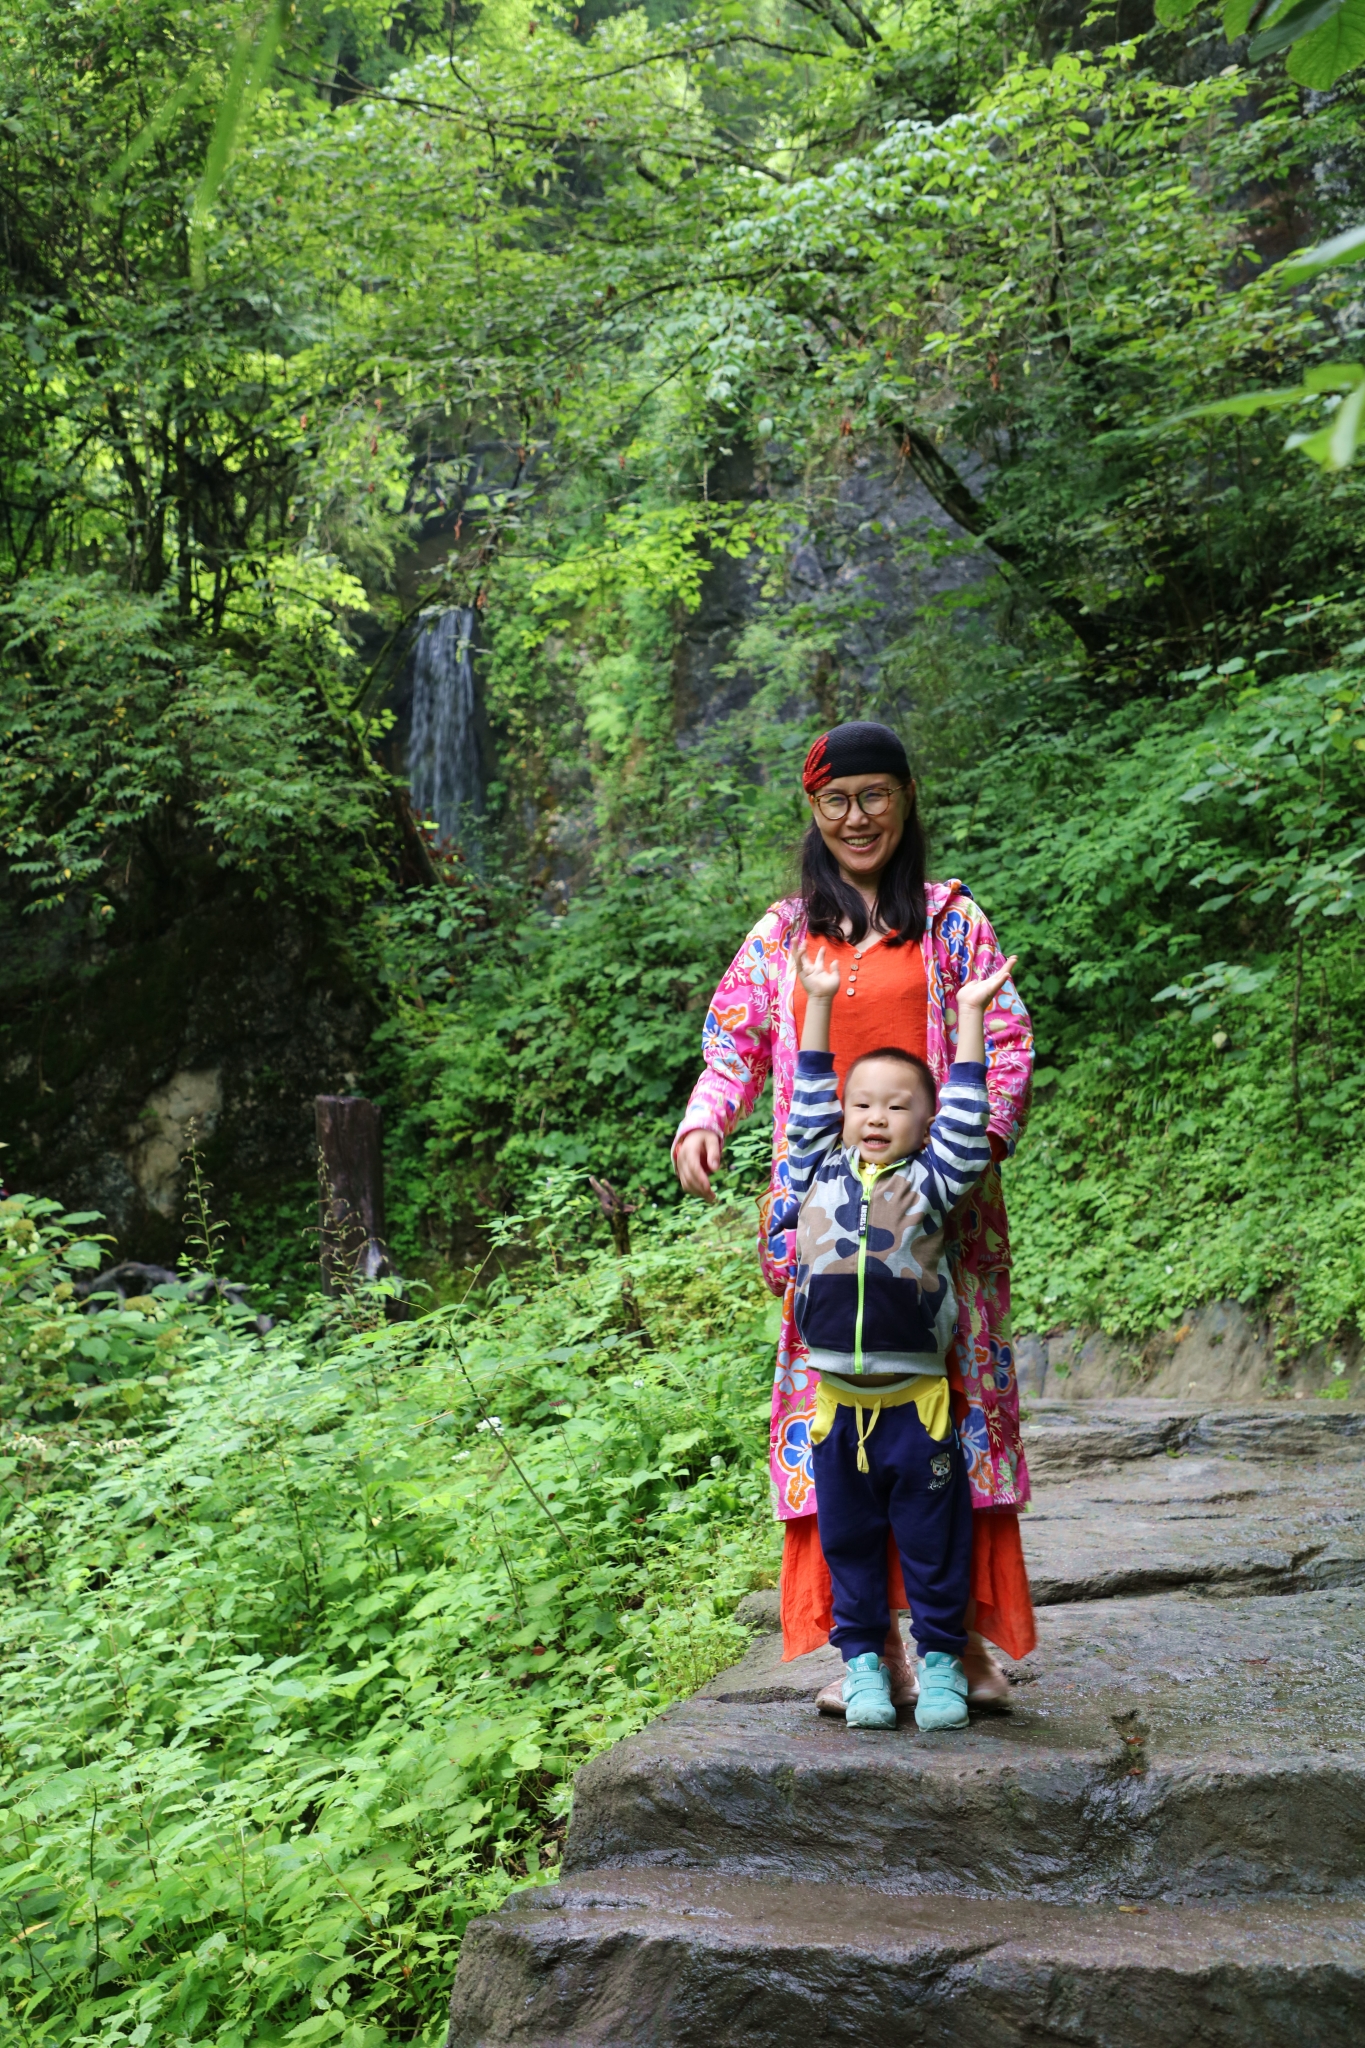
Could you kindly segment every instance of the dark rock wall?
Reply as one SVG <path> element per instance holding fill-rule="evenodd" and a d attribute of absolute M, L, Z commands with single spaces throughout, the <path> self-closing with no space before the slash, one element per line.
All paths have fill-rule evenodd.
<path fill-rule="evenodd" d="M 89 933 L 80 908 L 39 918 L 3 917 L 4 948 L 10 968 L 0 995 L 0 1171 L 7 1186 L 103 1213 L 121 1254 L 163 1263 L 173 1259 L 183 1239 L 183 1152 L 191 1119 L 198 1128 L 218 1210 L 231 1212 L 234 1197 L 269 1199 L 312 1170 L 312 1096 L 353 1087 L 373 1021 L 372 1007 L 338 936 L 305 912 L 255 900 L 246 889 L 187 855 L 139 894 L 108 935 Z"/>
<path fill-rule="evenodd" d="M 673 671 L 674 715 L 683 744 L 745 706 L 767 678 L 736 661 L 736 645 L 744 629 L 763 610 L 803 608 L 810 627 L 827 618 L 826 645 L 810 671 L 808 701 L 790 705 L 792 716 L 812 702 L 829 721 L 864 715 L 888 648 L 909 634 L 924 607 L 981 579 L 993 568 L 992 559 L 947 515 L 893 451 L 851 453 L 846 465 L 814 483 L 784 475 L 780 461 L 765 463 L 739 447 L 707 479 L 712 497 L 732 501 L 775 499 L 801 507 L 802 528 L 786 562 L 785 590 L 776 601 L 762 596 L 763 566 L 757 556 L 743 560 L 719 553 L 708 566 L 697 611 L 681 621 Z"/>

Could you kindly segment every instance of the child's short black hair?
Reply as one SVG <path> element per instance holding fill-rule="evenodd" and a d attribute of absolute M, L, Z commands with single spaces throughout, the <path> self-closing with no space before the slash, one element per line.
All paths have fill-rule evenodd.
<path fill-rule="evenodd" d="M 844 1089 L 845 1095 L 851 1085 L 853 1073 L 858 1066 L 868 1061 L 881 1059 L 897 1061 L 914 1069 L 922 1078 L 927 1088 L 931 1107 L 937 1106 L 937 1084 L 932 1070 L 924 1059 L 900 1047 L 889 1045 L 872 1049 L 859 1055 L 850 1065 L 845 1076 Z"/>

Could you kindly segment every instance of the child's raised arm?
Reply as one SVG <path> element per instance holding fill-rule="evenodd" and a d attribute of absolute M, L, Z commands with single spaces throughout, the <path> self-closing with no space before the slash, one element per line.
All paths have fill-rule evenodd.
<path fill-rule="evenodd" d="M 1017 956 L 1010 956 L 999 970 L 990 976 L 964 983 L 959 989 L 957 996 L 958 1027 L 955 1060 L 971 1063 L 983 1063 L 986 1058 L 984 1031 L 984 1013 L 1008 979 L 1016 963 Z"/>
<path fill-rule="evenodd" d="M 989 1101 L 984 1079 L 961 1071 L 964 1067 L 985 1068 L 984 1012 L 1001 989 L 1016 963 L 1012 955 L 995 974 L 965 983 L 957 992 L 958 1024 L 954 1065 L 942 1090 L 926 1144 L 915 1163 L 933 1222 L 941 1222 L 986 1171 L 992 1161 L 987 1134 Z"/>
<path fill-rule="evenodd" d="M 825 948 L 821 947 L 813 962 L 804 946 L 796 954 L 797 971 L 808 998 L 787 1125 L 788 1171 L 791 1193 L 798 1202 L 804 1197 L 821 1163 L 841 1143 L 843 1118 L 829 1045 L 831 1005 L 841 983 L 838 969 L 825 966 Z"/>

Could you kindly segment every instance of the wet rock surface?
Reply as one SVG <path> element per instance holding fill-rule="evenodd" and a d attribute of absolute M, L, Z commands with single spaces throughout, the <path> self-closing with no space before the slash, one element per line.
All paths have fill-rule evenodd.
<path fill-rule="evenodd" d="M 1322 1403 L 1216 1407 L 1159 1403 L 1137 1397 L 1079 1404 L 1034 1402 L 1027 1413 L 1022 1431 L 1030 1470 L 1036 1480 L 1081 1474 L 1108 1463 L 1127 1464 L 1150 1458 L 1202 1453 L 1272 1462 L 1320 1457 L 1340 1445 L 1365 1440 L 1365 1412 L 1345 1405 Z"/>
<path fill-rule="evenodd" d="M 1011 1706 L 951 1733 L 857 1731 L 816 1714 L 813 1695 L 840 1666 L 832 1650 L 782 1664 L 773 1595 L 751 1595 L 744 1616 L 760 1631 L 742 1662 L 580 1772 L 562 1882 L 520 1895 L 467 1933 L 452 2005 L 451 2045 L 778 2042 L 796 2033 L 813 2042 L 1355 2042 L 1365 2036 L 1365 1444 L 1345 1412 L 1210 1411 L 1121 1401 L 1034 1419 L 1033 1441 L 1061 1438 L 1023 1529 L 1039 1607 L 1039 1649 L 1012 1676 Z"/>
<path fill-rule="evenodd" d="M 815 1887 L 746 1884 L 681 1876 L 582 1881 L 518 1895 L 500 1915 L 470 1927 L 461 1963 L 448 2048 L 479 2048 L 493 2042 L 580 2048 L 666 2043 L 682 2048 L 823 2048 L 823 2044 L 1013 2048 L 1044 2042 L 1103 2043 L 1108 2048 L 1176 2048 L 1176 2044 L 1299 2044 L 1299 2048 L 1341 2048 L 1355 2040 L 1365 1997 L 1365 1914 L 1290 1904 L 1236 1911 L 1094 1908 L 1058 1912 L 1019 1902 L 867 1898 Z"/>
<path fill-rule="evenodd" d="M 1300 1448 L 1297 1456 L 1266 1456 L 1267 1440 L 1255 1434 L 1247 1417 L 1240 1432 L 1243 1452 L 1203 1451 L 1196 1436 L 1185 1447 L 1136 1462 L 1104 1457 L 1068 1480 L 1061 1475 L 1075 1468 L 1059 1457 L 1022 1529 L 1036 1606 L 1178 1587 L 1292 1591 L 1365 1583 L 1365 1490 L 1358 1483 L 1365 1444 L 1317 1427 L 1311 1431 L 1285 1415 L 1283 1435 Z M 1215 1444 L 1239 1440 L 1234 1428 L 1218 1430 Z"/>

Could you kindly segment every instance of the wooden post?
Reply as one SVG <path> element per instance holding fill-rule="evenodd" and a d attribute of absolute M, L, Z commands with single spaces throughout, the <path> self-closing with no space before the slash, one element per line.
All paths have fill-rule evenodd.
<path fill-rule="evenodd" d="M 629 1219 L 639 1205 L 628 1204 L 610 1183 L 588 1174 L 588 1181 L 609 1224 L 616 1256 L 623 1260 L 629 1257 L 631 1249 Z M 653 1349 L 652 1341 L 643 1320 L 628 1268 L 623 1274 L 621 1287 L 624 1318 L 628 1330 L 638 1334 L 645 1349 Z"/>
<path fill-rule="evenodd" d="M 620 1258 L 628 1257 L 631 1251 L 629 1219 L 638 1205 L 626 1203 L 612 1185 L 589 1174 L 588 1181 L 609 1224 L 616 1253 Z"/>
<path fill-rule="evenodd" d="M 339 1277 L 373 1281 L 390 1272 L 385 1236 L 380 1110 L 372 1102 L 360 1097 L 322 1095 L 315 1098 L 315 1124 L 319 1161 L 319 1203 L 320 1259 L 324 1294 L 335 1295 Z"/>

